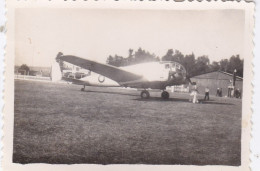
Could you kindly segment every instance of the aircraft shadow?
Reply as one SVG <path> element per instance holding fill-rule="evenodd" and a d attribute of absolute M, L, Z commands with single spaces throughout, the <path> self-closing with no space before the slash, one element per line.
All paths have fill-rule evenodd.
<path fill-rule="evenodd" d="M 141 101 L 151 102 L 153 101 L 164 102 L 166 101 L 179 102 L 192 103 L 188 100 L 190 99 L 176 98 L 163 99 L 160 97 L 151 97 L 148 99 L 143 99 L 140 96 L 140 95 L 128 93 L 116 92 L 101 91 L 87 90 L 83 91 L 86 92 L 96 93 L 105 94 L 113 94 L 122 95 L 138 97 L 140 97 L 141 98 L 132 99 L 132 100 Z M 235 105 L 231 103 L 225 103 L 217 102 L 213 100 L 206 101 L 203 99 L 199 99 L 200 104 L 207 104 L 224 105 Z"/>
<path fill-rule="evenodd" d="M 134 96 L 139 96 L 139 95 L 127 93 L 118 92 L 114 92 L 102 91 L 98 91 L 88 90 L 83 91 L 86 92 L 98 93 L 105 94 L 116 94 L 121 95 Z"/>
<path fill-rule="evenodd" d="M 190 99 L 175 98 L 163 99 L 160 97 L 151 97 L 148 99 L 144 99 L 140 98 L 134 99 L 132 100 L 143 101 L 148 101 L 146 102 L 153 101 L 163 102 L 167 101 L 180 102 L 192 103 L 188 100 Z M 198 104 L 208 104 L 223 105 L 235 105 L 231 103 L 225 103 L 217 102 L 213 100 L 207 101 L 201 100 L 200 99 Z"/>

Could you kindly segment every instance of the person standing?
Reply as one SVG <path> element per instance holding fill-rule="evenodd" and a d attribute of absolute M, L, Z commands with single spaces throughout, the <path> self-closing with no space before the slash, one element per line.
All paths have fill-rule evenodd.
<path fill-rule="evenodd" d="M 209 100 L 209 88 L 207 86 L 205 89 L 205 95 L 204 100 Z"/>
<path fill-rule="evenodd" d="M 234 91 L 234 97 L 237 98 L 238 96 L 238 90 L 236 88 Z"/>
<path fill-rule="evenodd" d="M 198 103 L 199 102 L 197 98 L 198 90 L 196 86 L 195 89 L 193 91 L 193 98 L 192 102 L 194 103 Z"/>
<path fill-rule="evenodd" d="M 228 97 L 231 97 L 231 85 L 229 85 L 228 88 Z"/>
<path fill-rule="evenodd" d="M 217 88 L 216 96 L 219 97 L 220 95 L 220 90 L 221 89 Z"/>
<path fill-rule="evenodd" d="M 193 83 L 192 91 L 191 92 L 190 96 L 192 97 L 191 101 L 193 102 L 191 103 L 198 103 L 198 101 L 197 97 L 198 91 L 196 83 Z"/>
<path fill-rule="evenodd" d="M 230 97 L 233 98 L 234 96 L 234 86 L 231 86 L 230 91 Z"/>
<path fill-rule="evenodd" d="M 241 93 L 238 87 L 235 91 L 235 95 L 233 95 L 237 98 L 241 98 Z"/>

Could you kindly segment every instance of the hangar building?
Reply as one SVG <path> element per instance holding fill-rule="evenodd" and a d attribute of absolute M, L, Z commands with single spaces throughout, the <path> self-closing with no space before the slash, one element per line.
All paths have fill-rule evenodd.
<path fill-rule="evenodd" d="M 199 93 L 202 94 L 205 92 L 205 88 L 208 87 L 210 90 L 210 95 L 216 95 L 217 89 L 218 88 L 222 88 L 222 96 L 224 97 L 228 95 L 228 86 L 232 84 L 233 76 L 233 74 L 221 71 L 213 71 L 215 72 L 211 72 L 195 76 L 191 78 L 192 83 L 193 82 L 196 82 Z M 235 88 L 239 88 L 239 89 L 242 94 L 243 88 L 243 78 L 241 77 L 236 76 Z"/>

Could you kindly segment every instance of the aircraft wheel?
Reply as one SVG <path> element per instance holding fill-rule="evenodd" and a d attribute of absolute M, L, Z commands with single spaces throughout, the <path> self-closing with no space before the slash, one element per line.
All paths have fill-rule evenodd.
<path fill-rule="evenodd" d="M 163 91 L 161 95 L 162 98 L 164 99 L 168 99 L 169 97 L 169 93 L 167 91 Z"/>
<path fill-rule="evenodd" d="M 86 89 L 82 88 L 81 87 L 81 91 L 84 91 Z"/>
<path fill-rule="evenodd" d="M 141 93 L 141 98 L 144 99 L 148 99 L 150 97 L 150 93 L 146 90 L 143 90 Z"/>

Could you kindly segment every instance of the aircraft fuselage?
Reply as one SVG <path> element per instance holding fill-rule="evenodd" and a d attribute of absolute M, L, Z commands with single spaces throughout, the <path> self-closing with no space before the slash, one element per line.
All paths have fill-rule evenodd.
<path fill-rule="evenodd" d="M 183 66 L 178 63 L 174 62 L 150 62 L 148 63 L 144 63 L 133 65 L 122 67 L 119 68 L 121 69 L 141 76 L 141 79 L 137 80 L 130 81 L 124 82 L 117 82 L 100 74 L 98 74 L 92 71 L 85 70 L 85 75 L 81 78 L 76 76 L 77 71 L 68 71 L 63 72 L 62 79 L 73 83 L 82 85 L 91 86 L 115 87 L 122 87 L 141 88 L 145 89 L 149 88 L 154 89 L 165 89 L 166 86 L 178 85 L 186 83 L 186 71 Z M 70 72 L 70 74 L 67 73 Z"/>

